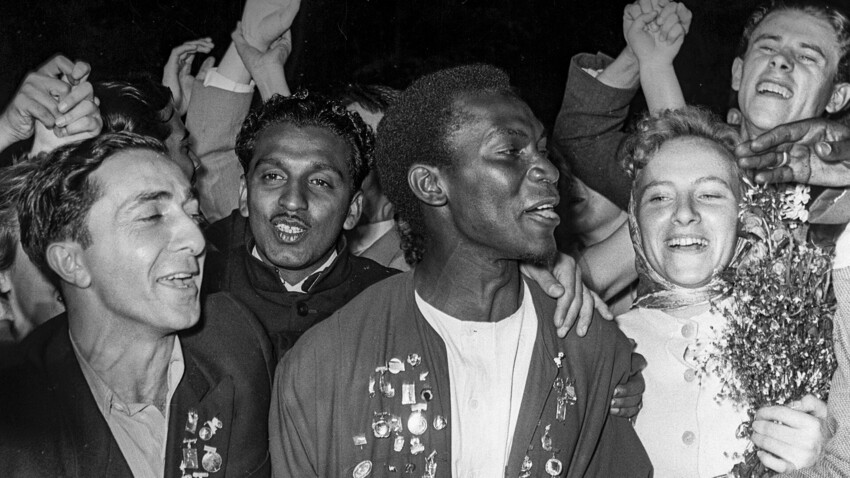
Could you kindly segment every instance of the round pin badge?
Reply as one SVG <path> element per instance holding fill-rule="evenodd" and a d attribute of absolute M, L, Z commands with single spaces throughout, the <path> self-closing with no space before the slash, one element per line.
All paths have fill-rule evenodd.
<path fill-rule="evenodd" d="M 352 473 L 352 478 L 364 478 L 370 475 L 373 465 L 370 460 L 364 460 L 356 465 Z"/>
<path fill-rule="evenodd" d="M 409 417 L 407 425 L 409 431 L 413 434 L 418 436 L 423 434 L 427 430 L 428 424 L 427 420 L 424 415 L 421 411 L 414 411 Z"/>
<path fill-rule="evenodd" d="M 202 459 L 202 466 L 204 470 L 210 473 L 214 473 L 218 472 L 221 468 L 222 464 L 222 456 L 213 449 L 206 452 Z"/>
<path fill-rule="evenodd" d="M 442 415 L 438 415 L 434 418 L 433 425 L 434 429 L 439 431 L 440 430 L 444 429 L 447 425 L 447 420 Z"/>
<path fill-rule="evenodd" d="M 558 459 L 553 457 L 547 461 L 545 465 L 545 472 L 551 476 L 558 476 L 562 473 L 563 469 L 562 462 Z"/>
<path fill-rule="evenodd" d="M 213 434 L 210 428 L 206 426 L 204 426 L 199 430 L 198 435 L 202 440 L 207 441 L 211 438 Z"/>

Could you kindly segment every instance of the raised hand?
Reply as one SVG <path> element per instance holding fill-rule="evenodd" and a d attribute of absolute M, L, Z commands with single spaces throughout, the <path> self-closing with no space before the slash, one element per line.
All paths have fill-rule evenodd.
<path fill-rule="evenodd" d="M 236 29 L 230 36 L 244 65 L 256 82 L 264 101 L 276 93 L 286 96 L 291 95 L 284 73 L 284 66 L 292 50 L 291 30 L 288 30 L 271 44 L 267 50 L 263 52 L 252 45 L 245 39 L 241 21 L 239 22 Z"/>
<path fill-rule="evenodd" d="M 640 0 L 625 7 L 623 22 L 624 35 L 628 44 L 643 66 L 648 64 L 671 65 L 680 48 L 689 29 L 692 17 L 691 12 L 681 3 L 664 0 Z"/>
<path fill-rule="evenodd" d="M 249 44 L 263 52 L 267 50 L 271 44 L 289 30 L 300 7 L 300 0 L 247 0 L 243 11 L 242 22 L 243 37 Z"/>
<path fill-rule="evenodd" d="M 191 98 L 192 85 L 195 79 L 191 74 L 191 69 L 194 58 L 197 53 L 208 53 L 215 47 L 210 37 L 195 40 L 189 41 L 173 49 L 163 70 L 162 84 L 171 90 L 174 101 L 174 106 L 179 115 L 184 115 L 188 109 L 189 102 Z M 214 58 L 210 57 L 204 61 L 197 77 L 203 79 L 208 71 L 214 64 Z"/>

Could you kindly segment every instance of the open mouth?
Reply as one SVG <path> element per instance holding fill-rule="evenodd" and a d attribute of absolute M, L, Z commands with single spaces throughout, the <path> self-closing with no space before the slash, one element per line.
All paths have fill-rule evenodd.
<path fill-rule="evenodd" d="M 305 235 L 309 228 L 308 226 L 298 219 L 287 218 L 272 222 L 274 227 L 280 240 L 285 243 L 294 243 L 300 240 Z"/>
<path fill-rule="evenodd" d="M 157 282 L 168 287 L 180 289 L 185 289 L 196 288 L 195 278 L 197 274 L 181 272 L 157 279 Z"/>
<path fill-rule="evenodd" d="M 781 99 L 789 99 L 793 96 L 793 92 L 788 87 L 772 81 L 767 80 L 759 82 L 756 86 L 756 92 L 763 95 L 772 96 Z"/>
<path fill-rule="evenodd" d="M 553 201 L 546 201 L 535 205 L 535 206 L 524 211 L 527 214 L 538 220 L 548 223 L 553 223 L 557 225 L 560 221 L 560 218 L 554 209 L 557 203 Z"/>
<path fill-rule="evenodd" d="M 666 246 L 677 251 L 688 252 L 698 252 L 703 250 L 708 247 L 708 241 L 703 238 L 697 237 L 678 237 L 665 241 Z"/>

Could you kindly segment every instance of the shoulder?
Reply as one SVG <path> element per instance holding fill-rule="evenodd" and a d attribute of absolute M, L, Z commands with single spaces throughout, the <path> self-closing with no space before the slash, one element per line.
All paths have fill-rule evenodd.
<path fill-rule="evenodd" d="M 349 253 L 349 261 L 352 276 L 354 276 L 372 281 L 367 283 L 364 281 L 364 289 L 381 280 L 399 273 L 399 270 L 383 266 L 371 259 L 365 257 L 357 256 Z"/>

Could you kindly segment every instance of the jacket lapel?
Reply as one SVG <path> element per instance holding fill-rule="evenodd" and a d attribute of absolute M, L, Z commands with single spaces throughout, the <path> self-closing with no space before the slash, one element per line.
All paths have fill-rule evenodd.
<path fill-rule="evenodd" d="M 230 448 L 230 433 L 232 429 L 233 415 L 234 386 L 230 376 L 220 377 L 193 356 L 189 347 L 184 346 L 185 374 L 173 396 L 170 407 L 164 474 L 165 478 L 180 478 L 183 474 L 181 470 L 184 449 L 191 448 L 197 451 L 198 468 L 194 470 L 187 468 L 186 472 L 197 471 L 207 471 L 204 467 L 204 456 L 218 454 L 221 458 L 221 469 L 226 470 L 228 463 L 227 452 Z M 205 427 L 212 430 L 211 424 L 217 420 L 222 424 L 207 440 L 201 438 L 201 430 Z M 198 418 L 193 432 L 187 426 L 190 412 L 196 413 Z M 226 472 L 217 476 L 228 476 Z"/>

